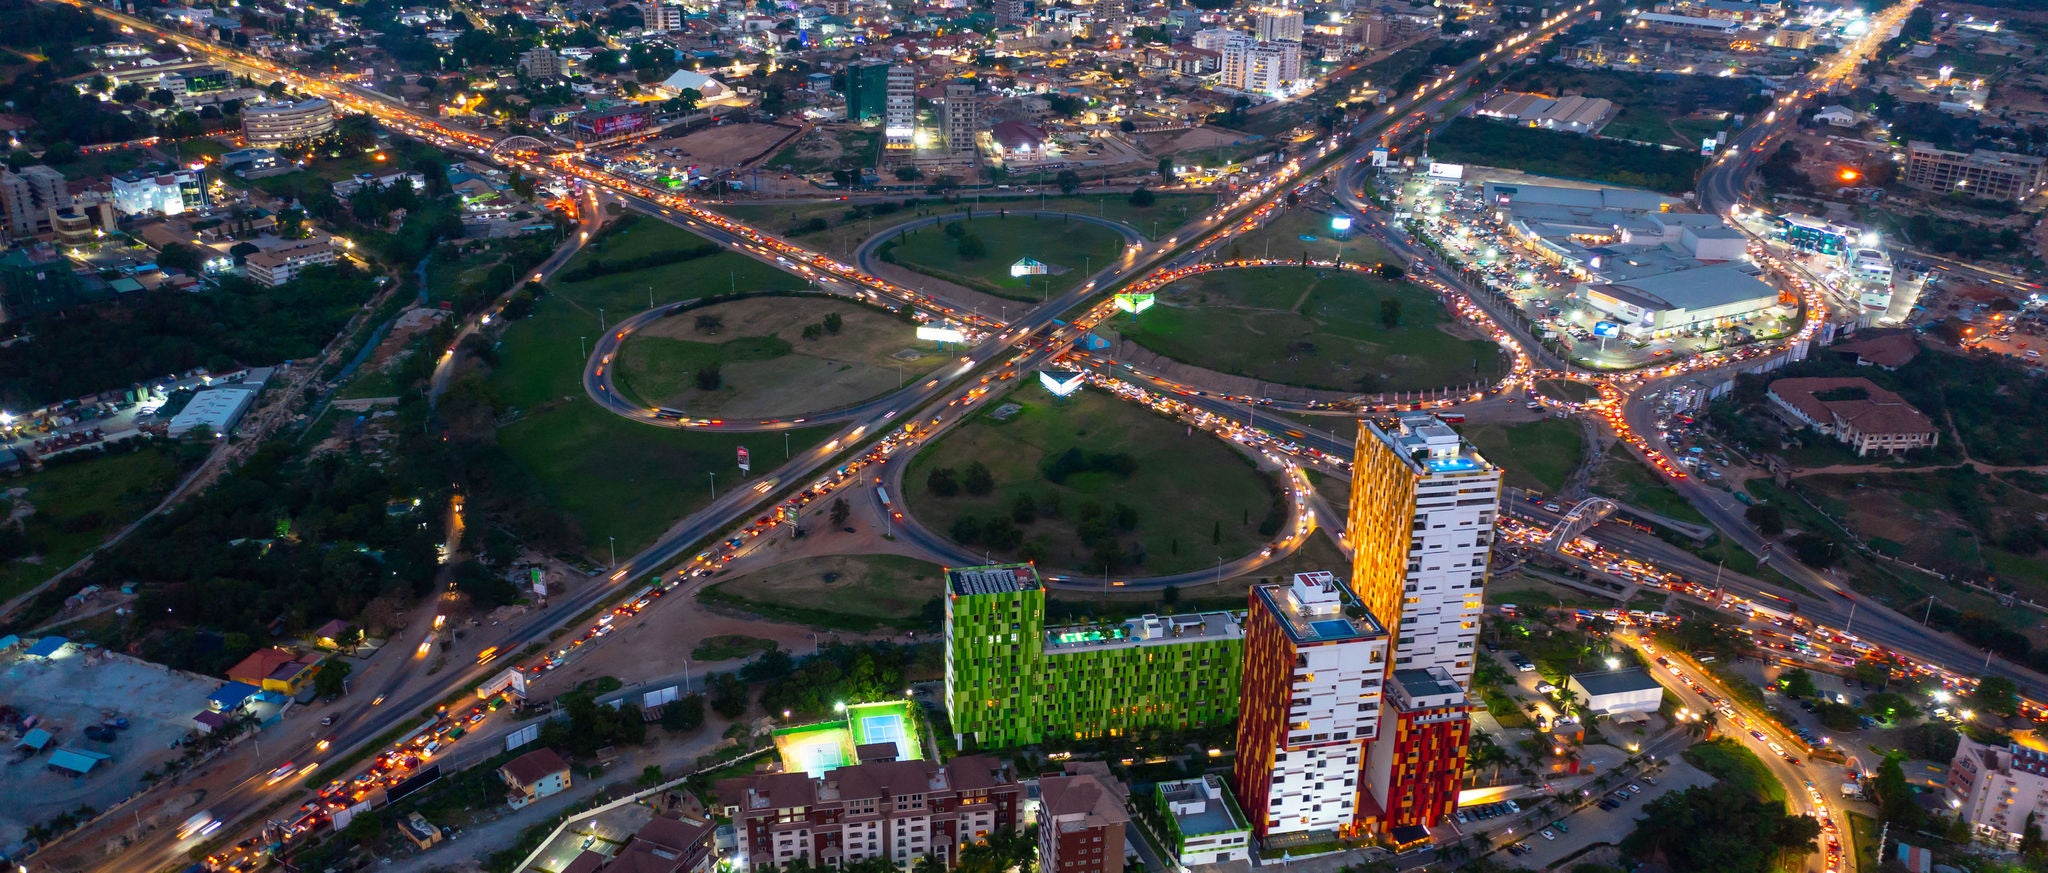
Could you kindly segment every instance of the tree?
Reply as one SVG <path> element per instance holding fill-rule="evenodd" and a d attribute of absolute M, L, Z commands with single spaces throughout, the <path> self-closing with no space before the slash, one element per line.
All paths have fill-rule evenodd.
<path fill-rule="evenodd" d="M 979 496 L 985 496 L 993 490 L 994 485 L 991 472 L 981 461 L 977 460 L 970 463 L 965 471 L 962 483 L 965 489 L 970 495 Z"/>
<path fill-rule="evenodd" d="M 963 260 L 974 260 L 984 257 L 989 253 L 986 244 L 978 235 L 968 232 L 961 235 L 958 239 L 956 245 L 957 252 Z"/>
<path fill-rule="evenodd" d="M 1379 306 L 1380 312 L 1379 317 L 1383 327 L 1391 330 L 1400 326 L 1402 315 L 1402 306 L 1399 298 L 1388 298 L 1381 301 Z"/>
<path fill-rule="evenodd" d="M 659 722 L 663 728 L 672 732 L 681 733 L 692 731 L 700 727 L 704 719 L 705 709 L 705 697 L 701 694 L 690 694 L 664 705 Z"/>
<path fill-rule="evenodd" d="M 304 210 L 295 207 L 282 210 L 276 215 L 276 227 L 278 235 L 282 238 L 288 240 L 303 239 L 305 235 L 305 214 Z"/>
<path fill-rule="evenodd" d="M 842 497 L 835 497 L 829 511 L 830 523 L 836 527 L 844 526 L 850 515 L 850 507 Z"/>
<path fill-rule="evenodd" d="M 145 86 L 138 83 L 131 82 L 118 86 L 113 92 L 113 100 L 122 103 L 135 103 L 145 98 L 148 94 L 149 89 Z"/>
<path fill-rule="evenodd" d="M 832 334 L 838 334 L 842 330 L 843 324 L 843 317 L 837 312 L 825 314 L 821 324 L 825 331 Z"/>
<path fill-rule="evenodd" d="M 901 181 L 914 181 L 920 179 L 923 175 L 922 170 L 914 165 L 909 164 L 905 164 L 898 167 L 894 170 L 894 175 Z"/>
<path fill-rule="evenodd" d="M 1131 192 L 1128 201 L 1131 206 L 1139 208 L 1148 208 L 1156 203 L 1156 195 L 1146 187 L 1140 186 Z"/>
<path fill-rule="evenodd" d="M 198 274 L 203 268 L 204 252 L 196 246 L 180 242 L 173 242 L 166 245 L 158 254 L 157 262 L 160 267 L 178 269 L 190 274 Z"/>
<path fill-rule="evenodd" d="M 926 485 L 930 492 L 941 497 L 950 497 L 958 494 L 960 486 L 953 469 L 949 467 L 939 467 L 931 470 L 927 477 Z"/>
<path fill-rule="evenodd" d="M 1988 675 L 1981 678 L 1968 698 L 1972 708 L 1978 711 L 2004 717 L 2011 717 L 2017 713 L 2017 687 L 2013 681 L 2003 676 Z"/>
<path fill-rule="evenodd" d="M 1872 790 L 1878 801 L 1881 820 L 1890 823 L 1893 827 L 1909 830 L 1918 826 L 1923 813 L 1913 799 L 1911 787 L 1904 776 L 1899 755 L 1888 755 L 1879 767 L 1877 776 L 1872 785 Z"/>
<path fill-rule="evenodd" d="M 1830 537 L 1810 532 L 1802 532 L 1795 535 L 1787 541 L 1797 559 L 1802 563 L 1817 569 L 1824 569 L 1836 563 L 1841 558 L 1841 544 Z"/>
<path fill-rule="evenodd" d="M 1171 157 L 1162 157 L 1158 160 L 1157 171 L 1164 185 L 1171 185 L 1176 183 L 1177 179 L 1174 169 L 1174 165 Z"/>
<path fill-rule="evenodd" d="M 327 700 L 337 697 L 346 692 L 346 681 L 352 671 L 352 666 L 349 662 L 332 657 L 322 662 L 313 682 L 316 695 Z"/>
<path fill-rule="evenodd" d="M 1796 699 L 1810 698 L 1816 695 L 1817 691 L 1810 673 L 1804 669 L 1794 668 L 1780 674 L 1778 683 L 1783 693 L 1788 697 Z"/>
<path fill-rule="evenodd" d="M 699 369 L 695 374 L 695 381 L 698 388 L 705 391 L 716 391 L 722 386 L 722 373 L 717 363 Z"/>
<path fill-rule="evenodd" d="M 1782 511 L 1774 504 L 1764 503 L 1749 506 L 1744 513 L 1746 519 L 1758 528 L 1759 532 L 1766 536 L 1774 537 L 1783 533 L 1785 529 Z"/>
<path fill-rule="evenodd" d="M 1644 805 L 1642 823 L 1622 843 L 1623 852 L 1642 859 L 1660 855 L 1673 873 L 1763 873 L 1772 868 L 1781 854 L 1812 852 L 1821 825 L 1811 817 L 1785 815 L 1783 803 L 1761 801 L 1743 788 L 1727 782 L 1666 794 Z"/>
<path fill-rule="evenodd" d="M 1082 181 L 1078 173 L 1072 170 L 1061 170 L 1056 177 L 1056 183 L 1061 189 L 1063 193 L 1071 195 L 1081 187 Z"/>
<path fill-rule="evenodd" d="M 644 767 L 637 780 L 638 784 L 644 788 L 652 788 L 661 784 L 666 778 L 660 766 L 655 764 L 651 764 Z"/>

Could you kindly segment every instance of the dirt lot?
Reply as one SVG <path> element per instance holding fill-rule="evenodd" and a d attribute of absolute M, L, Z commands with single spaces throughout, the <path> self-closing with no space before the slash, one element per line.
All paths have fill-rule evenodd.
<path fill-rule="evenodd" d="M 0 805 L 0 845 L 18 840 L 30 826 L 83 806 L 103 809 L 140 789 L 141 775 L 173 757 L 171 742 L 191 732 L 191 717 L 203 709 L 205 698 L 222 684 L 222 680 L 189 674 L 99 649 L 88 655 L 74 651 L 53 661 L 30 660 L 18 654 L 0 658 L 0 705 L 40 720 L 38 725 L 55 735 L 48 749 L 25 760 L 10 759 L 0 767 L 0 790 L 10 801 Z M 46 767 L 51 753 L 61 747 L 113 755 L 91 774 L 81 777 L 64 776 Z M 83 728 L 113 715 L 126 716 L 132 726 L 110 743 L 91 742 L 82 735 Z M 10 746 L 21 736 L 19 730 L 0 730 L 0 735 Z"/>
<path fill-rule="evenodd" d="M 662 140 L 649 144 L 648 149 L 678 148 L 683 156 L 713 167 L 736 167 L 765 151 L 794 132 L 793 128 L 770 124 L 734 124 L 703 129 L 679 137 Z"/>
<path fill-rule="evenodd" d="M 832 300 L 774 297 L 743 300 L 691 310 L 657 322 L 627 342 L 619 361 L 619 380 L 635 396 L 704 415 L 753 416 L 797 414 L 851 404 L 891 390 L 943 363 L 949 356 L 934 343 L 915 341 L 911 326 L 864 306 Z M 697 388 L 692 380 L 696 370 L 714 361 L 722 374 L 723 386 L 710 392 Z M 802 335 L 805 326 L 820 324 L 829 312 L 842 318 L 841 331 L 806 340 Z M 707 316 L 723 321 L 716 334 L 698 330 L 698 319 Z"/>
<path fill-rule="evenodd" d="M 1215 128 L 1201 127 L 1182 131 L 1166 131 L 1144 134 L 1136 137 L 1147 152 L 1158 156 L 1169 155 L 1193 149 L 1220 148 L 1247 143 L 1257 138 L 1243 133 Z"/>

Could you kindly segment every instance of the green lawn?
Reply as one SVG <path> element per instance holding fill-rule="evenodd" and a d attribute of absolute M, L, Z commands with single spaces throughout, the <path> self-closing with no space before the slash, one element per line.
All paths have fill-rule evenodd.
<path fill-rule="evenodd" d="M 1571 402 L 1584 402 L 1599 398 L 1599 390 L 1592 385 L 1568 379 L 1550 379 L 1537 382 L 1535 386 L 1538 393 L 1551 398 Z"/>
<path fill-rule="evenodd" d="M 1478 448 L 1484 456 L 1504 468 L 1507 485 L 1554 493 L 1562 488 L 1567 478 L 1583 462 L 1585 450 L 1582 430 L 1576 421 L 1546 418 L 1540 420 L 1512 425 L 1490 424 L 1463 426 L 1459 431 Z"/>
<path fill-rule="evenodd" d="M 762 205 L 711 203 L 707 207 L 735 219 L 790 238 L 806 246 L 846 257 L 874 234 L 922 215 L 969 211 L 979 214 L 1023 210 L 1095 215 L 1126 224 L 1150 238 L 1168 234 L 1215 204 L 1214 196 L 1201 193 L 1159 193 L 1151 207 L 1133 207 L 1127 194 L 1059 195 L 1056 188 L 1042 189 L 1038 195 L 1022 195 L 1021 187 L 997 197 L 965 193 L 960 201 L 951 203 L 921 195 L 875 204 L 852 204 L 832 201 L 804 204 Z M 820 231 L 805 226 L 815 218 L 827 225 Z"/>
<path fill-rule="evenodd" d="M 1441 387 L 1497 378 L 1506 366 L 1498 347 L 1456 322 L 1429 291 L 1404 283 L 1388 282 L 1350 271 L 1280 267 L 1205 273 L 1170 285 L 1160 293 L 1159 304 L 1135 319 L 1120 317 L 1109 324 L 1126 338 L 1164 356 L 1193 365 L 1284 384 L 1332 390 L 1372 392 Z M 1383 301 L 1398 303 L 1398 327 L 1385 327 Z"/>
<path fill-rule="evenodd" d="M 737 607 L 769 618 L 814 626 L 866 632 L 882 627 L 925 629 L 924 607 L 943 592 L 943 569 L 929 562 L 896 555 L 841 555 L 802 558 L 720 582 L 698 594 L 707 603 Z M 814 535 L 827 538 L 846 535 L 838 531 L 821 527 Z"/>
<path fill-rule="evenodd" d="M 1000 518 L 1007 523 L 1021 494 L 1039 504 L 1031 521 L 1019 525 L 1023 547 L 989 549 L 995 560 L 1035 557 L 1040 564 L 1095 575 L 1103 572 L 1098 556 L 1079 533 L 1092 511 L 1112 518 L 1118 505 L 1134 510 L 1134 528 L 1124 533 L 1104 524 L 1126 559 L 1112 562 L 1114 575 L 1155 575 L 1194 570 L 1256 551 L 1269 539 L 1257 530 L 1276 504 L 1275 485 L 1244 458 L 1207 433 L 1189 434 L 1185 426 L 1089 388 L 1066 400 L 1056 400 L 1034 382 L 984 407 L 992 410 L 1006 403 L 1020 404 L 1023 410 L 1002 423 L 983 414 L 945 434 L 910 460 L 903 497 L 922 523 L 945 535 L 965 516 L 984 523 Z M 931 471 L 944 466 L 962 475 L 977 460 L 989 466 L 995 487 L 985 496 L 938 497 L 927 487 Z M 1098 456 L 1126 455 L 1133 469 L 1127 477 L 1105 470 L 1073 473 L 1056 485 L 1043 473 L 1043 463 L 1072 449 Z"/>
<path fill-rule="evenodd" d="M 1112 230 L 1090 223 L 1036 216 L 979 216 L 916 229 L 893 239 L 877 253 L 884 260 L 961 285 L 1011 299 L 1036 301 L 1063 293 L 1084 281 L 1091 271 L 1109 265 L 1123 253 L 1123 238 Z M 1012 277 L 1011 265 L 1026 257 L 1046 263 L 1053 272 L 1044 275 Z M 979 252 L 970 252 L 970 246 L 979 245 Z"/>
<path fill-rule="evenodd" d="M 821 427 L 773 433 L 736 434 L 672 429 L 626 420 L 600 408 L 580 394 L 571 400 L 508 425 L 498 432 L 499 443 L 536 479 L 548 503 L 578 521 L 593 555 L 603 555 L 614 535 L 621 558 L 650 544 L 675 521 L 709 503 L 714 473 L 719 493 L 761 481 L 764 474 L 784 461 L 775 451 L 787 435 L 791 452 L 800 452 L 827 437 L 835 428 Z M 754 474 L 743 480 L 735 464 L 735 449 L 747 446 L 754 454 Z"/>
<path fill-rule="evenodd" d="M 771 417 L 837 408 L 888 393 L 953 358 L 939 343 L 916 341 L 913 326 L 877 307 L 823 297 L 764 296 L 692 309 L 655 322 L 629 338 L 614 363 L 619 390 L 639 402 L 682 409 L 697 417 Z M 719 369 L 720 386 L 708 390 L 697 385 L 695 374 L 709 366 Z M 828 314 L 839 316 L 837 332 L 823 330 Z"/>
<path fill-rule="evenodd" d="M 740 289 L 746 291 L 802 289 L 802 283 L 785 273 L 745 257 L 727 252 L 716 255 L 653 268 L 615 273 L 580 282 L 553 284 L 529 317 L 506 327 L 490 382 L 493 393 L 503 404 L 522 409 L 582 394 L 580 376 L 587 342 L 601 335 L 600 312 L 607 327 L 623 317 L 648 309 L 649 295 L 657 305 Z M 640 218 L 619 230 L 609 232 L 571 260 L 566 269 L 574 269 L 592 257 L 610 260 L 631 258 L 672 248 L 705 245 L 703 238 L 650 218 Z"/>
<path fill-rule="evenodd" d="M 1311 260 L 1341 260 L 1345 263 L 1379 264 L 1392 260 L 1390 253 L 1376 240 L 1360 233 L 1351 233 L 1340 239 L 1330 229 L 1331 216 L 1302 206 L 1283 212 L 1259 229 L 1234 239 L 1225 251 L 1231 257 L 1299 259 L 1305 256 Z"/>
<path fill-rule="evenodd" d="M 769 651 L 778 646 L 774 641 L 746 635 L 726 634 L 704 638 L 691 652 L 691 659 L 704 662 L 720 661 L 745 658 L 757 653 Z"/>
<path fill-rule="evenodd" d="M 103 542 L 107 536 L 151 508 L 175 485 L 178 475 L 177 463 L 166 449 L 154 447 L 133 452 L 62 464 L 4 484 L 7 489 L 26 489 L 21 498 L 36 509 L 25 521 L 23 530 L 27 543 L 42 556 L 40 563 L 8 562 L 0 566 L 0 599 L 9 598 L 44 581 Z"/>
<path fill-rule="evenodd" d="M 1775 777 L 1757 755 L 1733 740 L 1723 737 L 1692 746 L 1681 754 L 1686 760 L 1721 781 L 1736 785 L 1760 800 L 1783 804 L 1787 797 L 1785 786 Z"/>
<path fill-rule="evenodd" d="M 499 443 L 537 480 L 549 503 L 576 520 L 596 555 L 616 536 L 622 556 L 649 544 L 674 521 L 708 503 L 712 472 L 722 489 L 740 485 L 733 449 L 746 444 L 756 452 L 756 476 L 780 463 L 772 450 L 780 439 L 770 434 L 736 435 L 681 431 L 628 421 L 600 409 L 585 397 L 580 380 L 584 342 L 599 336 L 598 308 L 605 307 L 606 324 L 646 308 L 650 287 L 657 305 L 724 291 L 735 281 L 742 290 L 802 287 L 785 274 L 741 256 L 725 254 L 552 286 L 529 316 L 505 328 L 487 384 L 494 398 L 519 417 L 498 432 Z M 661 250 L 705 244 L 701 238 L 652 219 L 641 219 L 605 237 L 577 257 L 628 258 Z M 788 432 L 797 451 L 826 438 L 829 427 Z"/>
<path fill-rule="evenodd" d="M 1619 443 L 1610 446 L 1595 475 L 1594 490 L 1612 498 L 1673 519 L 1706 525 L 1706 518 L 1658 474 L 1633 456 Z"/>

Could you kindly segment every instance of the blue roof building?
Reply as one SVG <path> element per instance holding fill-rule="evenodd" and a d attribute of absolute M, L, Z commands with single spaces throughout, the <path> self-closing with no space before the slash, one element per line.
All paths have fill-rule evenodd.
<path fill-rule="evenodd" d="M 67 638 L 59 636 L 47 636 L 40 639 L 25 652 L 28 656 L 48 659 L 57 656 L 69 643 Z"/>
<path fill-rule="evenodd" d="M 260 689 L 248 684 L 239 682 L 228 682 L 207 698 L 207 705 L 209 710 L 217 713 L 233 711 L 240 708 L 248 699 L 259 693 Z"/>

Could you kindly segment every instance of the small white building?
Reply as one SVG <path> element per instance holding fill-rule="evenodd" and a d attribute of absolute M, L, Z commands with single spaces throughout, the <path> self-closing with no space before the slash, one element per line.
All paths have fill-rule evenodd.
<path fill-rule="evenodd" d="M 1813 117 L 1815 123 L 1827 125 L 1831 127 L 1844 128 L 1857 126 L 1858 120 L 1857 113 L 1846 107 L 1838 105 L 1831 105 L 1819 110 Z"/>
<path fill-rule="evenodd" d="M 1663 687 L 1643 668 L 1628 669 L 1576 674 L 1569 677 L 1567 687 L 1578 696 L 1587 711 L 1610 717 L 1623 714 L 1656 712 L 1661 702 Z"/>
<path fill-rule="evenodd" d="M 337 260 L 337 254 L 332 245 L 323 241 L 305 241 L 251 254 L 245 259 L 244 268 L 249 278 L 267 287 L 277 287 L 296 279 L 305 266 L 332 264 Z"/>
<path fill-rule="evenodd" d="M 201 425 L 208 427 L 214 434 L 223 437 L 228 434 L 253 402 L 261 386 L 227 385 L 199 391 L 187 406 L 173 417 L 166 431 L 171 438 L 179 438 Z"/>
<path fill-rule="evenodd" d="M 1251 828 L 1221 778 L 1214 775 L 1206 775 L 1200 778 L 1160 783 L 1156 785 L 1156 800 L 1170 828 L 1168 847 L 1182 868 L 1232 861 L 1250 862 Z"/>
<path fill-rule="evenodd" d="M 693 90 L 699 93 L 703 103 L 710 103 L 732 96 L 732 89 L 709 75 L 689 70 L 679 70 L 654 87 L 656 92 L 669 97 L 679 96 L 684 90 Z"/>

